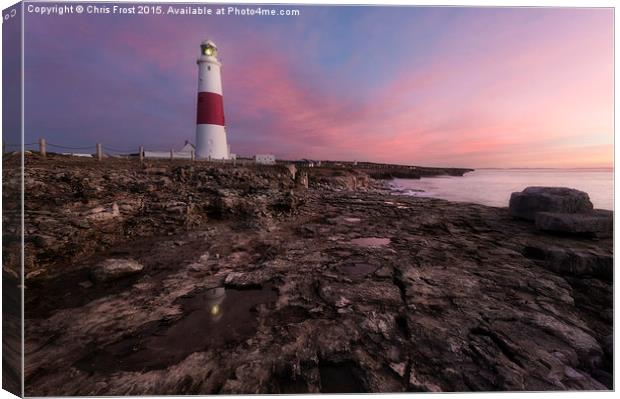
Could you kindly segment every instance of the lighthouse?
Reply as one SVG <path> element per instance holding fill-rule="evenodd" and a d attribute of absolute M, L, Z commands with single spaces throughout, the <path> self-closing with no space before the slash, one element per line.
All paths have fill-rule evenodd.
<path fill-rule="evenodd" d="M 221 79 L 221 64 L 217 57 L 218 51 L 214 41 L 208 40 L 201 43 L 201 54 L 197 61 L 199 71 L 198 82 L 197 117 L 196 140 L 196 157 L 204 159 L 229 159 L 230 155 L 226 136 Z"/>

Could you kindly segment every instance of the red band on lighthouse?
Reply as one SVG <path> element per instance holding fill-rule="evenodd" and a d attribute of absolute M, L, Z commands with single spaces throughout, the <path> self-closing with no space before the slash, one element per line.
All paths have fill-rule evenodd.
<path fill-rule="evenodd" d="M 197 113 L 197 124 L 208 124 L 225 126 L 223 103 L 223 98 L 220 94 L 208 92 L 198 92 Z"/>

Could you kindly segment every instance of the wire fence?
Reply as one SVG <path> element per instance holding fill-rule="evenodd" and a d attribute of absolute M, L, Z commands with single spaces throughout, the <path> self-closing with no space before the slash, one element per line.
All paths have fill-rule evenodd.
<path fill-rule="evenodd" d="M 50 143 L 46 143 L 48 146 L 57 148 L 61 149 L 74 150 L 89 150 L 96 149 L 96 146 L 76 147 L 67 146 Z"/>
<path fill-rule="evenodd" d="M 26 143 L 22 145 L 23 144 L 8 144 L 4 143 L 3 146 L 9 148 L 19 148 L 29 146 L 37 145 L 40 143 Z"/>
<path fill-rule="evenodd" d="M 72 146 L 48 142 L 43 137 L 37 142 L 19 144 L 3 142 L 3 153 L 24 151 L 37 152 L 46 159 L 49 148 L 49 153 L 59 153 L 63 155 L 84 156 L 89 156 L 101 160 L 108 157 L 117 158 L 117 157 L 138 158 L 141 162 L 145 159 L 196 160 L 195 152 L 193 148 L 189 151 L 185 148 L 185 151 L 177 151 L 173 149 L 163 149 L 147 148 L 140 146 L 134 149 L 113 147 L 99 143 L 88 146 Z M 224 160 L 208 159 L 203 160 L 218 162 L 229 162 L 236 163 L 236 159 Z"/>
<path fill-rule="evenodd" d="M 139 146 L 134 149 L 113 147 L 99 143 L 88 146 L 73 146 L 48 142 L 44 138 L 40 138 L 38 142 L 34 142 L 21 144 L 3 142 L 3 154 L 7 152 L 23 152 L 27 151 L 39 154 L 43 159 L 47 158 L 48 152 L 48 148 L 55 150 L 49 152 L 51 154 L 58 154 L 70 156 L 91 158 L 102 162 L 105 158 L 115 158 L 138 159 L 141 163 L 147 160 L 171 160 L 210 162 L 220 164 L 228 164 L 232 166 L 238 166 L 252 164 L 276 164 L 275 158 L 270 162 L 262 162 L 257 159 L 249 158 L 243 158 L 237 159 L 235 155 L 229 159 L 202 158 L 198 159 L 192 144 L 191 150 L 187 150 L 188 143 L 186 142 L 184 149 L 179 151 L 173 149 L 149 148 L 145 148 L 145 146 Z"/>
<path fill-rule="evenodd" d="M 140 151 L 139 148 L 133 150 L 127 149 L 119 149 L 111 147 L 105 146 L 103 146 L 103 149 L 107 151 L 119 154 L 128 154 L 126 155 L 136 154 Z"/>
<path fill-rule="evenodd" d="M 30 150 L 30 147 L 37 146 L 36 150 L 47 153 L 46 149 L 49 147 L 53 149 L 75 151 L 89 151 L 93 154 L 97 152 L 98 146 L 101 144 L 86 146 L 70 146 L 53 143 L 43 140 L 39 142 L 16 144 L 3 142 L 3 152 L 8 152 L 5 150 L 10 150 L 14 149 L 19 150 L 23 148 Z M 134 149 L 120 149 L 101 145 L 101 149 L 111 153 L 114 153 L 130 155 L 138 155 L 142 147 L 137 147 Z M 163 150 L 167 152 L 171 150 Z"/>

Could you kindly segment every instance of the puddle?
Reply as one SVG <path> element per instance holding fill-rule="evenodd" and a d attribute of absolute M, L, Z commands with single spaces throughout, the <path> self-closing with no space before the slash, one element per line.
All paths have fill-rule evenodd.
<path fill-rule="evenodd" d="M 367 247 L 380 247 L 388 245 L 390 242 L 390 238 L 368 237 L 362 237 L 364 238 L 359 238 L 351 240 L 350 243 L 355 245 Z"/>
<path fill-rule="evenodd" d="M 360 377 L 361 375 L 361 370 L 354 362 L 348 361 L 347 362 L 335 363 L 320 363 L 319 369 L 321 384 L 321 393 L 361 393 L 366 392 L 363 382 Z"/>
<path fill-rule="evenodd" d="M 364 263 L 355 263 L 353 264 L 347 264 L 339 268 L 344 272 L 349 275 L 356 277 L 362 277 L 375 272 L 379 267 L 370 264 Z"/>
<path fill-rule="evenodd" d="M 76 363 L 76 367 L 88 372 L 145 371 L 164 368 L 178 363 L 192 353 L 217 348 L 225 348 L 242 342 L 255 334 L 258 326 L 256 311 L 257 306 L 275 302 L 278 294 L 270 285 L 260 289 L 249 289 L 245 290 L 218 288 L 201 289 L 176 301 L 181 305 L 184 315 L 182 319 L 168 322 L 164 320 L 147 323 L 138 331 L 113 344 L 94 352 Z"/>
<path fill-rule="evenodd" d="M 342 219 L 349 223 L 357 223 L 361 221 L 361 219 L 360 218 L 350 217 L 346 217 Z"/>

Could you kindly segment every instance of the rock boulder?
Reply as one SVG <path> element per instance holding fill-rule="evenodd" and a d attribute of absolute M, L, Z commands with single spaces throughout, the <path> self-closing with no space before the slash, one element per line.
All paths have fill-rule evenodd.
<path fill-rule="evenodd" d="M 593 249 L 589 250 L 544 246 L 533 244 L 524 248 L 523 254 L 527 257 L 539 261 L 543 267 L 561 275 L 580 277 L 592 276 L 600 278 L 607 281 L 612 281 L 613 277 L 613 255 L 603 251 Z"/>
<path fill-rule="evenodd" d="M 309 185 L 309 183 L 308 174 L 306 170 L 300 170 L 296 175 L 295 182 L 297 187 L 308 189 Z"/>
<path fill-rule="evenodd" d="M 540 212 L 536 214 L 535 219 L 536 227 L 541 230 L 555 232 L 594 236 L 602 238 L 612 237 L 613 233 L 613 212 L 604 210 L 596 210 L 590 213 L 576 214 L 566 213 Z"/>
<path fill-rule="evenodd" d="M 587 213 L 593 211 L 593 206 L 587 193 L 574 189 L 562 187 L 544 187 L 532 186 L 525 189 L 521 192 L 512 193 L 509 204 L 509 209 L 512 216 L 518 218 L 534 221 L 537 213 L 542 212 L 565 213 Z"/>
<path fill-rule="evenodd" d="M 112 280 L 141 272 L 145 266 L 132 259 L 107 259 L 94 266 L 91 272 L 91 276 L 95 282 L 104 282 Z"/>

